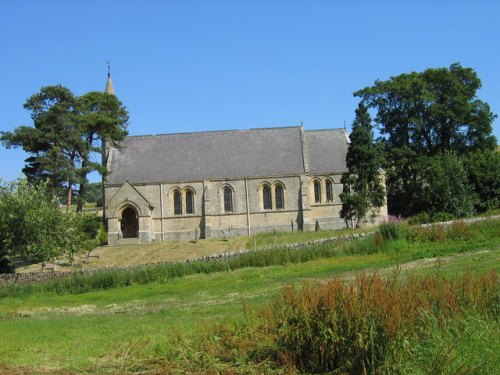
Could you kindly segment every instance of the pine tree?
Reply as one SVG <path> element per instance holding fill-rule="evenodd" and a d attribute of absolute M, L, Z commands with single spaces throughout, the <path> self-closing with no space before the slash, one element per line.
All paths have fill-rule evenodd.
<path fill-rule="evenodd" d="M 361 102 L 356 110 L 356 116 L 352 126 L 352 132 L 350 135 L 350 143 L 346 158 L 346 165 L 350 171 L 343 175 L 342 182 L 344 185 L 344 191 L 340 196 L 343 204 L 340 216 L 353 226 L 355 221 L 357 227 L 363 219 L 373 219 L 385 202 L 385 190 L 381 178 L 381 168 L 383 161 L 383 151 L 380 143 L 374 143 L 373 137 L 373 133 L 370 116 L 365 105 Z"/>

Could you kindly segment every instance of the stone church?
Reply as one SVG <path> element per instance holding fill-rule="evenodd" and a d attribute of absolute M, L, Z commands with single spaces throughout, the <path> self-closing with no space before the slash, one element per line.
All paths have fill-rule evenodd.
<path fill-rule="evenodd" d="M 308 231 L 345 228 L 345 222 L 340 217 L 341 202 L 339 196 L 342 191 L 341 176 L 346 170 L 345 159 L 349 141 L 345 129 L 306 130 L 301 126 L 288 127 L 134 136 L 128 136 L 119 146 L 107 145 L 104 151 L 105 162 L 109 172 L 105 184 L 105 214 L 107 219 L 109 245 L 131 242 L 143 243 L 176 239 L 189 240 L 251 234 L 270 231 Z M 109 73 L 105 91 L 114 94 Z M 386 214 L 385 208 L 380 214 Z"/>

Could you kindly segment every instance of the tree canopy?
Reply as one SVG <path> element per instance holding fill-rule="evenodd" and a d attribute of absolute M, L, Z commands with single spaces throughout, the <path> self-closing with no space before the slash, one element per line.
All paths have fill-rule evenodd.
<path fill-rule="evenodd" d="M 477 92 L 481 87 L 481 82 L 474 70 L 456 63 L 447 68 L 428 69 L 424 71 L 398 75 L 385 81 L 377 80 L 374 85 L 360 90 L 353 93 L 368 107 L 376 111 L 375 122 L 381 135 L 385 139 L 387 160 L 387 172 L 388 206 L 391 213 L 405 216 L 409 216 L 428 209 L 429 199 L 437 201 L 437 197 L 429 197 L 428 183 L 435 183 L 436 181 L 428 181 L 429 171 L 443 173 L 445 179 L 452 180 L 454 176 L 453 168 L 449 168 L 448 158 L 457 158 L 461 164 L 469 165 L 464 161 L 473 153 L 482 152 L 490 152 L 496 148 L 496 140 L 492 133 L 492 125 L 496 115 L 492 113 L 488 104 L 477 98 Z M 469 211 L 470 199 L 461 202 L 467 206 L 453 211 L 464 214 Z M 428 158 L 438 157 L 442 158 L 434 162 Z M 443 209 L 449 210 L 450 205 L 442 204 Z M 456 194 L 462 189 L 457 187 Z M 449 153 L 447 157 L 442 156 Z"/>
<path fill-rule="evenodd" d="M 477 150 L 493 150 L 496 146 L 496 140 L 492 133 L 492 123 L 496 116 L 492 113 L 488 104 L 478 99 L 476 95 L 481 86 L 481 82 L 474 70 L 455 63 L 448 68 L 428 69 L 420 73 L 414 72 L 393 77 L 386 81 L 376 81 L 374 85 L 355 92 L 355 96 L 360 97 L 364 104 L 378 111 L 375 119 L 381 133 L 387 137 L 389 146 L 393 149 L 407 147 L 419 155 L 433 155 L 447 151 L 453 151 L 462 154 Z"/>
<path fill-rule="evenodd" d="M 79 97 L 74 95 L 70 90 L 60 85 L 43 87 L 26 101 L 24 108 L 30 111 L 34 126 L 19 126 L 12 132 L 0 132 L 0 139 L 6 147 L 20 147 L 29 154 L 23 171 L 30 182 L 34 182 L 47 180 L 49 188 L 61 197 L 65 194 L 65 199 L 70 206 L 74 188 L 78 186 L 80 211 L 87 182 L 87 177 L 90 172 L 97 171 L 102 174 L 106 173 L 105 168 L 93 156 L 101 152 L 102 138 L 117 143 L 127 135 L 128 112 L 119 100 L 113 95 L 97 92 L 91 92 Z"/>

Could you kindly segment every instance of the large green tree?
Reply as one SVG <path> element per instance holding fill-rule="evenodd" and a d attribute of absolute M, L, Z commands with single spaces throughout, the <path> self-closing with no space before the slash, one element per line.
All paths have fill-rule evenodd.
<path fill-rule="evenodd" d="M 462 67 L 458 62 L 448 68 L 428 69 L 423 72 L 414 72 L 393 77 L 385 81 L 376 81 L 374 85 L 355 92 L 354 95 L 360 97 L 363 103 L 376 110 L 375 121 L 382 136 L 386 138 L 389 164 L 387 184 L 389 209 L 391 213 L 408 216 L 423 210 L 422 197 L 425 187 L 423 174 L 430 162 L 426 159 L 449 152 L 461 156 L 474 152 L 495 149 L 496 140 L 492 133 L 492 123 L 496 116 L 492 113 L 488 104 L 477 98 L 477 92 L 482 85 L 474 69 Z"/>
<path fill-rule="evenodd" d="M 30 155 L 25 161 L 24 173 L 30 182 L 42 181 L 47 180 L 51 192 L 60 195 L 64 189 L 69 203 L 71 205 L 71 191 L 78 178 L 77 167 L 80 162 L 79 150 L 82 146 L 81 139 L 78 129 L 78 120 L 77 99 L 71 91 L 61 85 L 43 87 L 40 92 L 31 96 L 24 104 L 24 108 L 30 111 L 34 126 L 19 126 L 12 132 L 1 132 L 1 140 L 6 147 L 20 147 Z"/>
<path fill-rule="evenodd" d="M 345 219 L 347 223 L 355 221 L 358 226 L 362 220 L 374 218 L 385 202 L 385 190 L 381 178 L 381 169 L 383 162 L 383 150 L 380 143 L 374 142 L 372 125 L 370 116 L 365 105 L 361 102 L 356 110 L 356 116 L 352 126 L 352 131 L 349 137 L 350 142 L 346 158 L 346 165 L 350 171 L 342 176 L 342 181 L 345 187 L 344 191 L 340 196 L 342 203 L 341 217 Z"/>
<path fill-rule="evenodd" d="M 6 147 L 21 147 L 30 155 L 26 160 L 26 165 L 23 171 L 31 183 L 47 180 L 52 191 L 57 193 L 61 199 L 71 206 L 73 191 L 78 191 L 78 210 L 81 211 L 86 188 L 88 182 L 87 177 L 90 172 L 97 171 L 102 174 L 106 173 L 105 168 L 100 161 L 102 139 L 112 142 L 119 142 L 125 137 L 128 118 L 128 112 L 116 96 L 98 92 L 91 92 L 79 97 L 75 96 L 70 90 L 60 85 L 43 87 L 40 92 L 30 97 L 23 107 L 30 111 L 34 126 L 19 126 L 12 132 L 0 132 L 0 139 Z M 61 194 L 62 189 L 65 193 Z"/>
<path fill-rule="evenodd" d="M 81 166 L 79 176 L 78 211 L 82 210 L 88 182 L 87 175 L 92 171 L 97 171 L 102 175 L 107 173 L 105 166 L 103 166 L 100 160 L 93 160 L 91 155 L 97 155 L 101 156 L 103 141 L 114 142 L 121 142 L 127 134 L 128 112 L 115 95 L 94 91 L 86 94 L 78 98 L 78 106 L 80 117 L 80 129 L 83 142 L 79 152 L 81 160 Z"/>

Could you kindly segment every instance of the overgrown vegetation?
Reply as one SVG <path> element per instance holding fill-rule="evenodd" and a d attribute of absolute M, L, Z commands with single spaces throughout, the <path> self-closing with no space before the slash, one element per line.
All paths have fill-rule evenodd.
<path fill-rule="evenodd" d="M 247 311 L 245 321 L 234 324 L 224 324 L 199 332 L 199 341 L 190 343 L 192 353 L 204 353 L 201 357 L 192 356 L 188 368 L 208 369 L 206 363 L 213 367 L 239 373 L 238 368 L 242 365 L 265 372 L 306 373 L 376 374 L 388 373 L 492 374 L 499 370 L 499 337 L 500 292 L 498 275 L 494 272 L 479 276 L 465 275 L 449 279 L 435 275 L 424 277 L 409 276 L 405 281 L 394 275 L 385 279 L 377 275 L 360 274 L 351 284 L 335 278 L 319 284 L 306 283 L 300 288 L 287 284 L 272 304 L 258 311 Z M 185 351 L 186 343 L 180 340 L 175 344 L 181 344 L 174 351 Z M 467 348 L 472 342 L 487 350 L 483 351 Z M 472 330 L 479 327 L 484 330 L 481 334 Z M 494 345 L 488 349 L 487 343 Z"/>
<path fill-rule="evenodd" d="M 64 256 L 71 262 L 78 253 L 88 251 L 97 245 L 96 238 L 100 222 L 98 217 L 81 213 L 64 213 L 59 209 L 56 199 L 49 195 L 45 184 L 31 185 L 24 180 L 8 184 L 0 183 L 0 257 L 5 265 L 0 271 L 13 271 L 12 258 L 16 257 L 40 263 L 44 267 L 46 263 Z"/>

